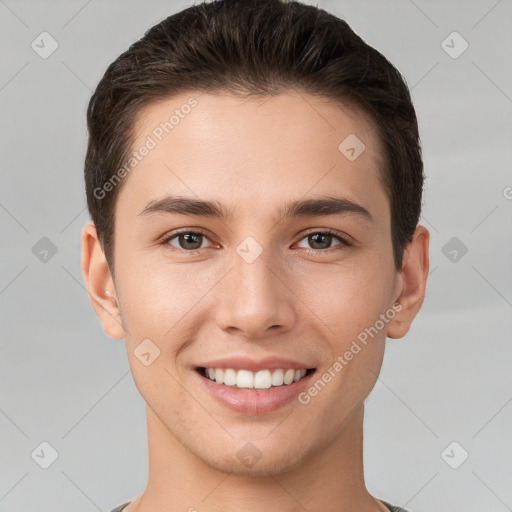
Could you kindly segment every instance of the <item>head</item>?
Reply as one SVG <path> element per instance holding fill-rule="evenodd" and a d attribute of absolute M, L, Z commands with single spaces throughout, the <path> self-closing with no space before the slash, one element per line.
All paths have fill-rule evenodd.
<path fill-rule="evenodd" d="M 278 0 L 225 0 L 194 5 L 154 26 L 110 65 L 91 98 L 87 114 L 89 137 L 85 167 L 87 202 L 92 221 L 83 231 L 83 268 L 92 301 L 108 335 L 125 339 L 134 379 L 151 412 L 191 452 L 218 469 L 257 474 L 258 468 L 246 468 L 234 455 L 249 439 L 268 455 L 261 467 L 283 472 L 332 440 L 373 388 L 382 362 L 385 337 L 404 337 L 422 303 L 428 262 L 428 232 L 418 225 L 424 176 L 417 122 L 406 83 L 390 62 L 353 32 L 347 23 L 316 7 Z M 212 402 L 208 415 L 197 403 L 200 364 L 220 356 L 263 358 L 269 355 L 291 358 L 315 370 L 312 385 L 348 350 L 354 355 L 321 392 L 304 394 L 302 402 L 286 405 L 294 413 L 268 438 L 269 425 L 281 423 L 284 411 L 243 416 Z M 142 364 L 136 350 L 151 347 L 151 365 Z M 211 418 L 218 417 L 229 436 Z M 290 447 L 302 447 L 290 457 Z"/>
<path fill-rule="evenodd" d="M 333 100 L 345 106 L 351 106 L 368 116 L 382 147 L 380 177 L 389 199 L 391 218 L 391 233 L 395 266 L 400 269 L 404 248 L 410 241 L 419 219 L 424 175 L 417 121 L 408 89 L 399 71 L 381 54 L 356 35 L 346 22 L 318 8 L 294 2 L 251 0 L 227 0 L 196 5 L 169 17 L 153 27 L 109 66 L 90 101 L 87 115 L 89 138 L 85 166 L 85 177 L 88 208 L 101 240 L 110 269 L 114 272 L 115 204 L 128 175 L 138 164 L 137 159 L 131 161 L 136 133 L 136 119 L 147 105 L 182 93 L 227 91 L 241 97 L 269 97 L 291 89 Z M 159 134 L 166 136 L 168 127 Z"/>

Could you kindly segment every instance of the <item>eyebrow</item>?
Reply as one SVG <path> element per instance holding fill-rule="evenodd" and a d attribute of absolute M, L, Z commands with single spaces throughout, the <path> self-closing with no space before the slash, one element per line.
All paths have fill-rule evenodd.
<path fill-rule="evenodd" d="M 365 207 L 346 198 L 328 196 L 324 197 L 292 201 L 279 208 L 274 222 L 281 218 L 308 217 L 314 217 L 334 215 L 356 215 L 373 222 L 373 217 Z M 139 215 L 146 215 L 154 213 L 160 213 L 201 216 L 225 220 L 234 218 L 234 210 L 223 205 L 217 201 L 202 200 L 180 196 L 168 196 L 150 202 Z"/>

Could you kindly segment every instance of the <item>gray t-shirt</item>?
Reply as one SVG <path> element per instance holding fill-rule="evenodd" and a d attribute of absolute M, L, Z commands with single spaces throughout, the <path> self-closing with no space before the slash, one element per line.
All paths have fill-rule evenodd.
<path fill-rule="evenodd" d="M 383 500 L 379 500 L 392 512 L 408 512 L 408 511 L 400 507 L 392 505 Z M 127 502 L 121 505 L 120 505 L 111 511 L 112 512 L 120 512 L 131 502 Z"/>

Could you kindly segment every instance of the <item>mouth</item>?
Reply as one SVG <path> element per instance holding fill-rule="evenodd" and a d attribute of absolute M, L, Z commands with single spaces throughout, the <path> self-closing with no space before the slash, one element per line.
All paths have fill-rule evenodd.
<path fill-rule="evenodd" d="M 228 388 L 246 390 L 250 390 L 254 392 L 265 392 L 277 388 L 287 387 L 303 380 L 307 378 L 316 371 L 316 368 L 299 368 L 301 369 L 288 368 L 263 369 L 255 372 L 247 369 L 221 368 L 208 368 L 199 366 L 195 370 L 204 378 L 217 384 Z"/>
<path fill-rule="evenodd" d="M 244 369 L 236 370 L 232 368 L 208 368 L 201 366 L 195 368 L 194 372 L 198 379 L 198 388 L 224 408 L 245 415 L 263 415 L 278 411 L 286 406 L 299 401 L 300 394 L 311 385 L 312 378 L 316 372 L 316 368 L 286 368 L 260 369 L 255 372 Z"/>

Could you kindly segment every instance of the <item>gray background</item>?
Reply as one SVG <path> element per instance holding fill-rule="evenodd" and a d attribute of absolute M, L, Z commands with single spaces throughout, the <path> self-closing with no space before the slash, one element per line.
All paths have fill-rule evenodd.
<path fill-rule="evenodd" d="M 427 179 L 422 223 L 431 231 L 431 271 L 425 303 L 409 334 L 401 340 L 388 340 L 382 373 L 367 403 L 365 427 L 365 476 L 370 493 L 416 512 L 512 510 L 512 374 L 511 370 L 512 284 L 512 122 L 512 0 L 451 1 L 404 0 L 388 1 L 326 1 L 312 2 L 346 19 L 359 35 L 389 58 L 404 75 L 410 87 L 420 123 Z M 145 487 L 147 472 L 145 405 L 130 376 L 124 342 L 106 337 L 90 305 L 80 271 L 80 230 L 88 219 L 82 175 L 86 141 L 85 109 L 90 95 L 108 65 L 150 26 L 191 3 L 163 1 L 70 1 L 0 0 L 0 36 L 2 51 L 0 75 L 1 147 L 0 224 L 1 234 L 0 289 L 0 512 L 107 510 L 138 495 Z M 44 60 L 30 45 L 45 30 L 58 42 L 58 49 Z M 39 446 L 46 440 L 59 455 L 47 470 L 39 466 L 51 452 Z M 456 30 L 470 46 L 459 56 L 464 41 L 449 34 Z M 58 252 L 42 252 L 47 244 L 50 239 Z M 470 455 L 456 470 L 461 461 L 465 449 Z M 52 41 L 45 39 L 46 52 Z"/>

